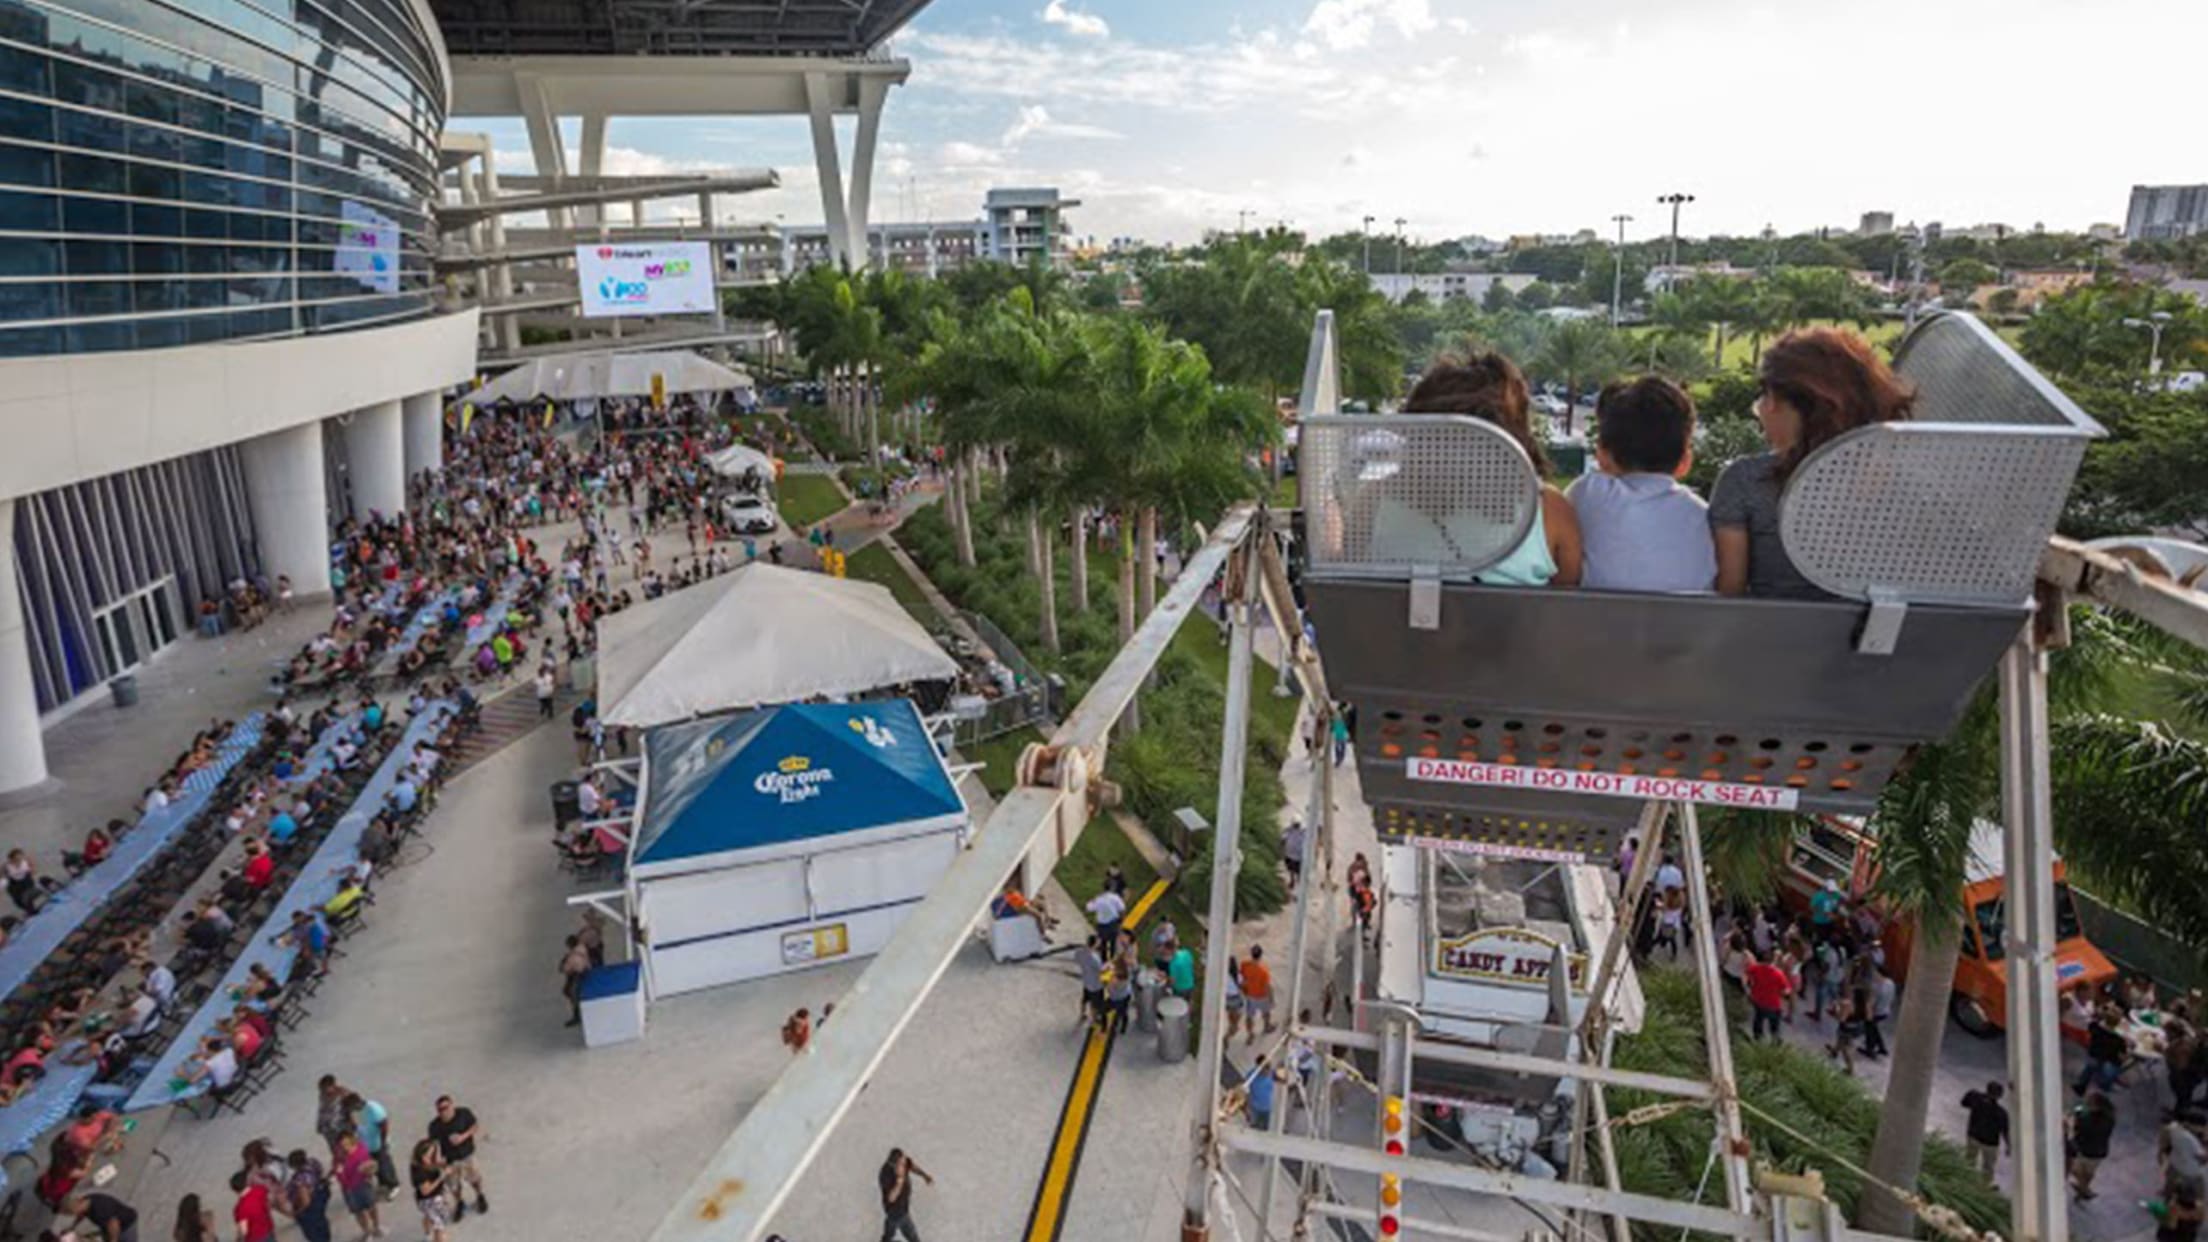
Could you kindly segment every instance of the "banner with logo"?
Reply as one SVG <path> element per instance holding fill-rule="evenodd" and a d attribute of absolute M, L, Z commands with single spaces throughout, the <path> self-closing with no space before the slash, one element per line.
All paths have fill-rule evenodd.
<path fill-rule="evenodd" d="M 1547 987 L 1559 946 L 1555 940 L 1527 928 L 1503 927 L 1475 930 L 1463 936 L 1436 941 L 1430 973 L 1441 977 L 1529 987 Z M 1571 989 L 1585 992 L 1586 957 L 1582 953 L 1566 952 Z"/>
<path fill-rule="evenodd" d="M 621 244 L 579 244 L 575 251 L 583 313 L 587 318 L 712 313 L 716 297 L 711 244 L 703 242 L 657 242 Z"/>

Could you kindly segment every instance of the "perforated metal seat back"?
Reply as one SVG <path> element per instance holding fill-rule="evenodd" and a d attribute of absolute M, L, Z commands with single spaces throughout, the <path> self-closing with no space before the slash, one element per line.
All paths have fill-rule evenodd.
<path fill-rule="evenodd" d="M 1308 563 L 1313 572 L 1408 580 L 1416 571 L 1462 582 L 1499 562 L 1518 546 L 1534 524 L 1540 485 L 1524 452 L 1508 434 L 1488 423 L 1460 415 L 1322 416 L 1301 421 L 1298 460 Z"/>
<path fill-rule="evenodd" d="M 1493 853 L 1606 858 L 1635 820 L 1635 799 L 1413 777 L 1414 759 L 1436 759 L 1546 773 L 1601 773 L 1784 791 L 1800 810 L 1865 814 L 1910 747 L 1948 733 L 2027 614 L 2022 608 L 1913 607 L 1893 655 L 1860 655 L 1854 640 L 1865 609 L 1843 601 L 1753 600 L 1455 585 L 1443 588 L 1439 629 L 1407 628 L 1408 585 L 1316 577 L 1305 584 L 1333 687 L 1359 710 L 1355 741 L 1363 790 L 1383 837 L 1471 842 Z"/>
<path fill-rule="evenodd" d="M 1919 324 L 1897 349 L 1896 369 L 1918 391 L 1911 421 L 1859 428 L 1828 443 L 1808 457 L 1789 480 L 1781 507 L 1780 535 L 1801 574 L 1825 590 L 1852 599 L 1883 597 L 1908 602 L 2013 604 L 2029 596 L 2040 552 L 2055 526 L 2089 439 L 2101 433 L 2096 423 L 1981 322 L 1964 314 L 1938 314 Z"/>

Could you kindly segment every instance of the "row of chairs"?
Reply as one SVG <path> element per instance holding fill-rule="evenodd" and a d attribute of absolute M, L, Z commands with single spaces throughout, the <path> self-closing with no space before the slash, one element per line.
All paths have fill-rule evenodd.
<path fill-rule="evenodd" d="M 305 1002 L 318 993 L 325 976 L 320 970 L 297 968 L 286 982 L 277 1004 L 270 1007 L 272 1034 L 249 1064 L 241 1065 L 239 1075 L 229 1090 L 204 1096 L 205 1104 L 192 1110 L 196 1117 L 209 1120 L 224 1110 L 242 1114 L 247 1104 L 269 1087 L 285 1068 L 281 1032 L 295 1031 L 311 1014 Z M 345 915 L 325 918 L 331 941 L 327 956 L 330 961 L 342 960 L 348 955 L 342 946 L 367 925 L 367 911 L 374 901 L 372 886 Z M 420 836 L 423 823 L 440 798 L 442 777 L 426 783 L 413 810 L 395 814 L 394 822 L 404 840 Z M 473 730 L 479 722 L 480 710 L 464 709 L 456 714 L 440 742 L 448 746 L 457 736 Z M 265 922 L 277 899 L 271 895 L 264 910 L 256 903 L 255 934 L 276 934 Z M 196 1004 L 180 1008 L 185 1015 L 194 1012 L 211 996 L 211 988 L 199 992 Z M 269 894 L 279 894 L 288 887 L 288 881 L 270 885 Z M 167 1039 L 172 1042 L 186 1019 L 180 1017 Z M 403 854 L 384 867 L 383 875 L 405 859 Z M 251 939 L 232 940 L 239 953 Z M 312 853 L 311 848 L 298 855 L 302 858 Z M 372 770 L 373 764 L 363 764 L 363 770 Z"/>

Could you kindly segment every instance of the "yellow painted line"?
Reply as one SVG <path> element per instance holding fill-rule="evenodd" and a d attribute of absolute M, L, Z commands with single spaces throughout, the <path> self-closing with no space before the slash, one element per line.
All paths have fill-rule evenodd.
<path fill-rule="evenodd" d="M 1057 1242 L 1101 1085 L 1101 1081 L 1114 1040 L 1093 1027 L 1088 1034 L 1065 1102 L 1024 1236 L 1025 1242 Z M 1128 928 L 1136 928 L 1167 890 L 1166 881 L 1158 880 L 1138 900 L 1122 921 Z"/>

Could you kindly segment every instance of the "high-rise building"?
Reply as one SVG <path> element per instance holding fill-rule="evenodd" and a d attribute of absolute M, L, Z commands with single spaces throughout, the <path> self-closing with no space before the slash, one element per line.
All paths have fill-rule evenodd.
<path fill-rule="evenodd" d="M 1022 267 L 1034 259 L 1053 264 L 1062 260 L 1068 248 L 1063 211 L 1080 205 L 1077 200 L 1063 199 L 1056 188 L 1009 188 L 989 190 L 985 197 L 985 221 L 987 228 L 987 253 L 990 258 Z"/>
<path fill-rule="evenodd" d="M 0 312 L 0 702 L 0 793 L 41 784 L 47 775 L 40 714 L 92 693 L 191 631 L 197 605 L 239 578 L 289 576 L 302 597 L 328 590 L 330 517 L 335 512 L 400 509 L 409 473 L 439 462 L 440 391 L 474 373 L 476 315 L 442 312 L 431 273 L 438 148 L 451 81 L 435 26 L 420 0 L 350 0 L 343 6 L 45 0 L 7 6 L 0 118 Z"/>
<path fill-rule="evenodd" d="M 2130 240 L 2169 240 L 2208 232 L 2208 184 L 2154 186 L 2135 185 L 2132 189 L 2124 233 Z"/>
<path fill-rule="evenodd" d="M 1869 211 L 1861 214 L 1856 232 L 1860 236 L 1871 237 L 1888 235 L 1894 232 L 1894 214 L 1889 211 Z"/>

